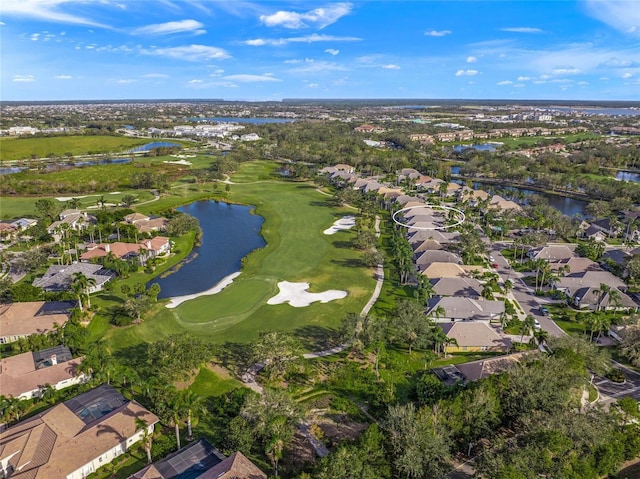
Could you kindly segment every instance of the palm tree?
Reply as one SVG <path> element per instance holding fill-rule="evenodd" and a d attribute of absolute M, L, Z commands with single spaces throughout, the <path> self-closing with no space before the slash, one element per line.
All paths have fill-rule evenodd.
<path fill-rule="evenodd" d="M 534 317 L 530 315 L 527 315 L 521 326 L 521 343 L 523 342 L 523 338 L 525 334 L 529 335 L 534 331 L 535 327 L 535 323 L 536 321 Z"/>
<path fill-rule="evenodd" d="M 547 331 L 541 329 L 534 331 L 534 337 L 538 345 L 545 343 L 548 338 L 549 335 Z"/>
<path fill-rule="evenodd" d="M 135 421 L 136 429 L 142 431 L 142 435 L 141 444 L 145 451 L 147 456 L 147 464 L 153 463 L 151 454 L 153 437 L 149 432 L 147 423 L 141 418 L 135 417 Z"/>
<path fill-rule="evenodd" d="M 73 292 L 77 295 L 79 303 L 80 310 L 82 311 L 82 305 L 81 296 L 86 294 L 87 300 L 87 305 L 89 309 L 91 306 L 88 292 L 89 288 L 96 285 L 96 281 L 93 277 L 89 277 L 85 276 L 82 272 L 77 272 L 72 275 L 72 280 L 71 287 Z"/>
<path fill-rule="evenodd" d="M 187 440 L 190 441 L 193 439 L 192 430 L 192 420 L 196 421 L 198 415 L 206 412 L 206 410 L 203 406 L 203 398 L 190 390 L 184 390 L 181 395 L 180 401 L 182 405 L 183 412 L 186 412 L 187 416 Z"/>
<path fill-rule="evenodd" d="M 503 285 L 503 289 L 505 296 L 513 289 L 514 285 L 512 281 L 508 279 L 506 280 L 505 280 Z"/>
<path fill-rule="evenodd" d="M 486 300 L 492 299 L 493 295 L 493 289 L 490 283 L 485 283 L 482 290 L 481 295 L 484 299 L 488 299 Z"/>
<path fill-rule="evenodd" d="M 596 308 L 596 312 L 600 311 L 605 298 L 609 295 L 612 289 L 611 287 L 601 282 L 599 288 L 593 290 L 593 295 L 597 297 Z"/>

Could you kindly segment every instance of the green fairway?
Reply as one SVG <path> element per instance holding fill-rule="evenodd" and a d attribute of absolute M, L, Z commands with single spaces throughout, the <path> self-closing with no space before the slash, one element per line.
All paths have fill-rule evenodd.
<path fill-rule="evenodd" d="M 29 159 L 33 157 L 48 157 L 52 154 L 62 156 L 68 153 L 74 155 L 95 154 L 113 152 L 120 152 L 129 148 L 149 143 L 153 140 L 142 138 L 128 138 L 117 136 L 61 136 L 30 138 L 0 138 L 0 159 L 4 161 Z"/>
<path fill-rule="evenodd" d="M 336 327 L 347 312 L 359 312 L 369 298 L 375 286 L 372 270 L 361 265 L 362 252 L 356 250 L 352 244 L 356 232 L 343 231 L 333 235 L 324 235 L 323 231 L 339 218 L 347 214 L 353 214 L 353 210 L 335 209 L 327 205 L 327 196 L 318 193 L 311 184 L 274 181 L 249 182 L 251 174 L 266 177 L 265 164 L 250 163 L 243 166 L 239 174 L 231 178 L 234 184 L 239 177 L 246 183 L 232 185 L 228 194 L 230 201 L 256 206 L 256 213 L 266 218 L 261 232 L 268 246 L 250 254 L 245 260 L 241 274 L 233 284 L 217 295 L 201 297 L 184 303 L 175 309 L 165 309 L 143 323 L 123 330 L 112 329 L 107 336 L 115 349 L 141 341 L 152 341 L 178 331 L 194 333 L 215 343 L 235 342 L 246 343 L 257 337 L 258 333 L 265 330 L 282 330 L 295 332 L 309 349 L 321 345 L 328 334 Z M 347 291 L 347 297 L 324 304 L 317 302 L 307 307 L 296 308 L 287 304 L 267 305 L 265 301 L 278 293 L 278 281 L 309 282 L 311 293 L 334 289 Z"/>

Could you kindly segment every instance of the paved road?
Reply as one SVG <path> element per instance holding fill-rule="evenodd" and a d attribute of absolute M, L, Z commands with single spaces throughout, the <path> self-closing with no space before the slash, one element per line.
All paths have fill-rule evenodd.
<path fill-rule="evenodd" d="M 605 378 L 595 376 L 592 383 L 598 388 L 600 395 L 600 402 L 604 404 L 608 404 L 622 397 L 631 397 L 637 401 L 640 401 L 640 373 L 634 371 L 612 360 L 613 366 L 622 371 L 625 377 L 625 383 L 615 383 Z"/>
<path fill-rule="evenodd" d="M 511 280 L 514 286 L 511 293 L 518 302 L 524 311 L 524 316 L 531 315 L 539 321 L 542 329 L 548 332 L 549 336 L 562 336 L 566 334 L 551 318 L 543 315 L 540 311 L 540 298 L 536 297 L 532 289 L 526 285 L 522 279 L 524 275 L 522 273 L 516 272 L 511 268 L 508 261 L 499 251 L 506 245 L 497 243 L 491 246 L 491 254 L 494 259 L 494 263 L 498 265 L 497 272 L 504 281 L 508 279 Z"/>

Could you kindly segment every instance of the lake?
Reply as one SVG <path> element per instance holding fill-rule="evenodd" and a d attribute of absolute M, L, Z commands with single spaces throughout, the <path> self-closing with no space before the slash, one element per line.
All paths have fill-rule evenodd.
<path fill-rule="evenodd" d="M 636 182 L 640 182 L 640 173 L 637 173 L 625 171 L 618 171 L 615 178 L 619 180 L 625 181 Z"/>
<path fill-rule="evenodd" d="M 177 209 L 199 220 L 202 231 L 201 245 L 195 247 L 189 257 L 182 262 L 176 271 L 162 278 L 156 278 L 147 285 L 158 283 L 162 289 L 159 298 L 179 296 L 197 293 L 208 290 L 230 274 L 240 271 L 243 258 L 256 249 L 264 247 L 266 243 L 260 234 L 263 218 L 253 213 L 254 207 L 211 201 L 199 201 Z"/>
<path fill-rule="evenodd" d="M 182 148 L 181 144 L 169 142 L 152 142 L 132 149 L 127 152 L 143 152 L 150 151 L 155 148 L 169 148 L 171 147 Z"/>
<path fill-rule="evenodd" d="M 488 151 L 492 152 L 496 151 L 497 147 L 502 145 L 502 143 L 486 143 L 484 144 L 461 145 L 457 145 L 453 147 L 453 151 L 460 153 L 467 149 L 473 149 L 479 151 Z"/>

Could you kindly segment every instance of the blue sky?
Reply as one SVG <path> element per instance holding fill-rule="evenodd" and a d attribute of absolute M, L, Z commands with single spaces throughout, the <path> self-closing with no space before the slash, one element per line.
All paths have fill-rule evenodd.
<path fill-rule="evenodd" d="M 0 5 L 1 65 L 1 99 L 6 100 L 213 98 L 248 100 L 279 100 L 283 98 L 450 98 L 640 100 L 640 1 L 443 1 L 372 1 L 368 2 L 193 0 L 1 0 Z"/>

